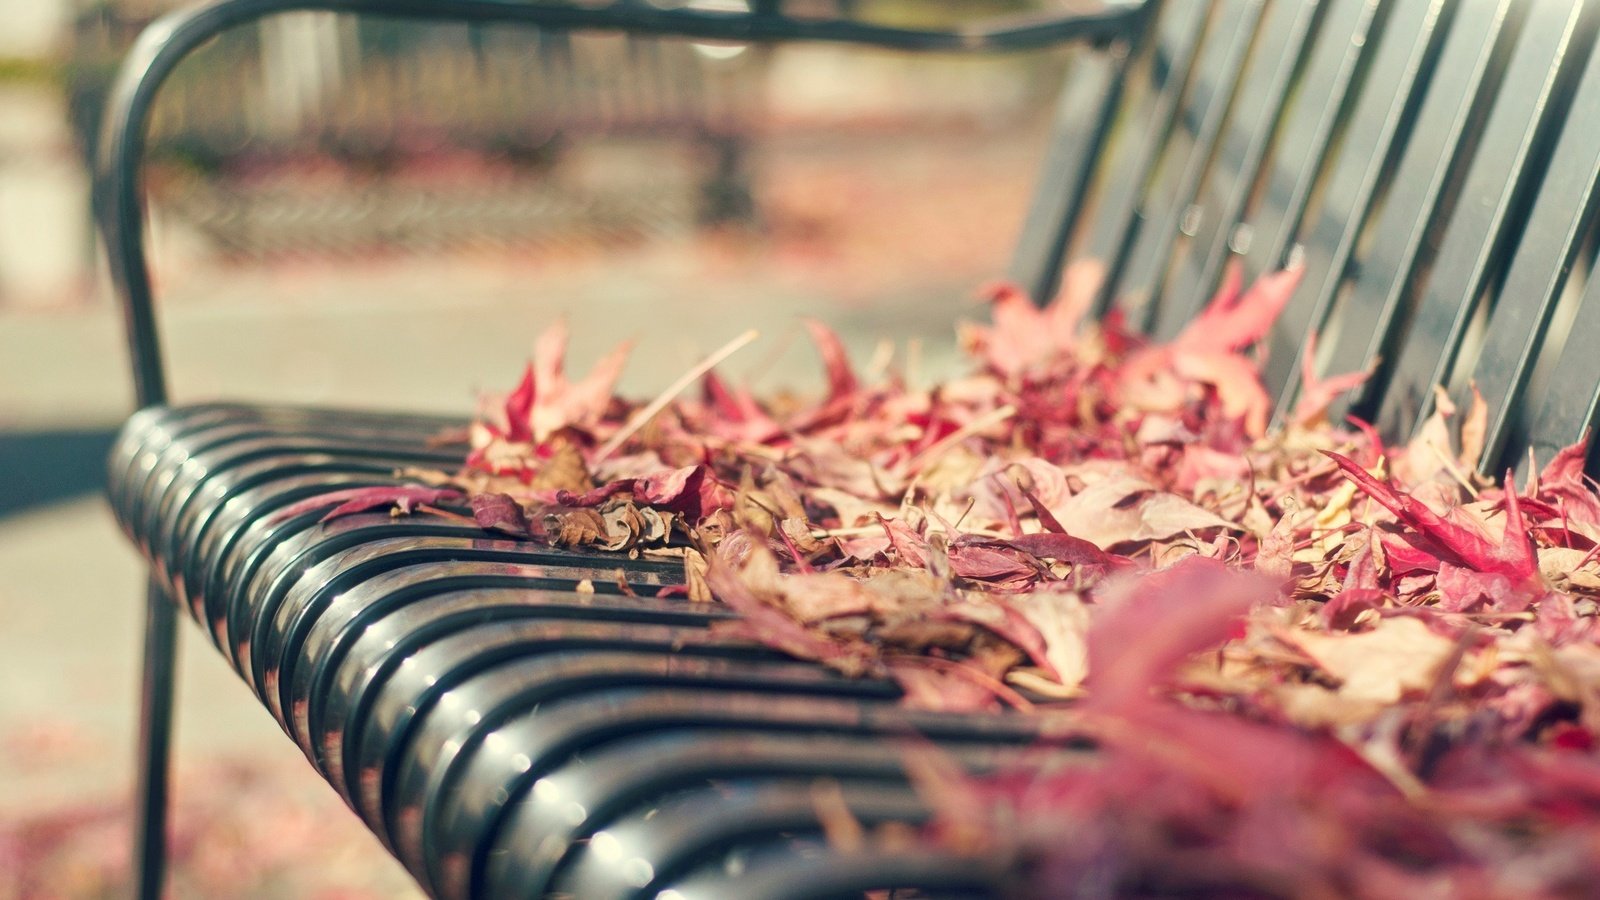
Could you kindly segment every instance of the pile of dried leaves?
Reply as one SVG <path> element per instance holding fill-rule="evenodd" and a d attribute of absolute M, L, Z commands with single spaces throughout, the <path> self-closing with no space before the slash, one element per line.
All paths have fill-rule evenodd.
<path fill-rule="evenodd" d="M 574 382 L 564 376 L 564 330 L 545 333 L 521 385 L 480 412 L 463 472 L 414 474 L 428 487 L 350 497 L 345 508 L 467 502 L 482 528 L 552 544 L 682 556 L 690 601 L 723 601 L 743 615 L 726 630 L 851 674 L 894 678 L 915 707 L 963 711 L 1009 706 L 1049 717 L 1063 740 L 1092 739 L 1099 749 L 1080 761 L 972 783 L 927 761 L 923 781 L 944 812 L 936 834 L 960 849 L 1018 854 L 1043 896 L 1098 896 L 1196 891 L 1241 896 L 1384 896 L 1413 891 L 1494 896 L 1581 893 L 1600 881 L 1600 636 L 1600 494 L 1583 473 L 1584 447 L 1568 448 L 1520 485 L 1476 475 L 1487 413 L 1478 398 L 1462 413 L 1445 396 L 1411 442 L 1389 447 L 1364 423 L 1329 423 L 1325 409 L 1364 377 L 1306 378 L 1301 402 L 1274 427 L 1252 353 L 1295 286 L 1297 272 L 1274 273 L 1245 291 L 1235 278 L 1173 343 L 1153 345 L 1111 319 L 1086 321 L 1100 272 L 1079 264 L 1056 302 L 1040 310 L 1011 288 L 993 290 L 991 324 L 965 326 L 960 337 L 975 363 L 971 374 L 921 391 L 892 374 L 864 384 L 831 331 L 810 325 L 828 377 L 820 400 L 762 399 L 717 377 L 714 366 L 749 338 L 728 346 L 648 405 L 613 396 L 626 347 Z"/>

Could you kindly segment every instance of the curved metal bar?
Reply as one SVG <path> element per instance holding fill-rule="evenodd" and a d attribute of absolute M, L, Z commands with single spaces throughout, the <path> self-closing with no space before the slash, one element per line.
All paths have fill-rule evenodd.
<path fill-rule="evenodd" d="M 1129 32 L 1140 23 L 1143 2 L 1111 6 L 1093 13 L 1031 17 L 946 30 L 909 29 L 838 19 L 796 18 L 769 11 L 741 12 L 655 8 L 621 0 L 602 6 L 577 6 L 507 0 L 222 0 L 216 3 L 173 13 L 158 20 L 143 32 L 118 73 L 105 117 L 96 168 L 99 213 L 116 292 L 122 305 L 139 407 L 163 403 L 168 395 L 143 234 L 143 209 L 139 177 L 149 115 L 157 90 L 179 62 L 207 40 L 233 27 L 279 13 L 294 11 L 330 11 L 406 18 L 519 23 L 550 28 L 613 30 L 645 35 L 756 42 L 795 40 L 848 43 L 911 51 L 1001 52 L 1040 48 L 1075 41 L 1098 41 Z"/>

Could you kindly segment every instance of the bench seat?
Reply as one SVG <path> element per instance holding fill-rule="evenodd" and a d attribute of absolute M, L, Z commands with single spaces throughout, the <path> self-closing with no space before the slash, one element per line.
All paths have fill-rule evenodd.
<path fill-rule="evenodd" d="M 683 897 L 821 896 L 919 884 L 957 894 L 994 888 L 1001 874 L 984 863 L 921 851 L 844 853 L 829 847 L 818 820 L 818 784 L 834 783 L 862 823 L 920 822 L 928 815 L 903 770 L 906 745 L 930 739 L 971 772 L 1037 755 L 1038 720 L 1015 715 L 955 715 L 907 711 L 891 682 L 846 677 L 709 629 L 727 610 L 655 593 L 682 580 L 679 562 L 564 550 L 504 538 L 439 517 L 362 513 L 322 523 L 323 509 L 283 516 L 290 505 L 328 491 L 393 483 L 396 466 L 459 467 L 465 447 L 431 442 L 453 420 L 314 409 L 213 404 L 145 409 L 127 422 L 112 453 L 109 483 L 115 514 L 173 600 L 187 610 L 322 775 L 429 891 L 441 896 L 536 896 L 548 891 L 588 898 L 652 896 L 670 888 Z"/>

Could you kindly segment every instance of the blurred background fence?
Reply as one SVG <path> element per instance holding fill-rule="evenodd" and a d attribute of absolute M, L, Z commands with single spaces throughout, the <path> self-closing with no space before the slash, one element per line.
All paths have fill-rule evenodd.
<path fill-rule="evenodd" d="M 605 242 L 726 224 L 758 228 L 764 223 L 756 175 L 765 140 L 825 136 L 836 145 L 892 132 L 1015 128 L 1038 113 L 1058 86 L 1059 58 L 1040 53 L 1001 68 L 948 59 L 938 65 L 826 48 L 767 49 L 481 26 L 442 27 L 314 13 L 284 15 L 226 35 L 175 74 L 156 115 L 152 143 L 158 227 L 178 229 L 192 252 L 242 260 L 306 253 L 425 252 L 464 247 L 512 247 L 556 241 Z M 69 172 L 59 150 L 69 140 L 82 160 L 92 158 L 99 112 L 117 61 L 138 31 L 172 3 L 167 0 L 28 0 L 20 33 L 0 42 L 0 97 L 8 112 L 33 107 L 0 147 L 0 212 L 35 223 L 19 236 L 0 231 L 0 304 L 52 304 L 83 288 L 83 268 L 92 262 L 82 171 Z M 905 22 L 1026 10 L 1039 0 L 967 0 L 959 5 L 891 0 L 814 0 L 815 12 L 864 7 L 882 19 Z M 62 104 L 68 128 L 42 121 Z M 742 6 L 745 0 L 693 0 L 703 5 Z M 41 251 L 40 225 L 50 232 L 54 249 Z"/>

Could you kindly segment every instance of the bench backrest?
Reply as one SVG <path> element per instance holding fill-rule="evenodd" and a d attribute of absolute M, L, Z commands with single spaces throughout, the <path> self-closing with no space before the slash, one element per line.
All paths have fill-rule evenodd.
<path fill-rule="evenodd" d="M 922 32 L 840 19 L 789 17 L 777 0 L 759 2 L 747 14 L 659 7 L 630 0 L 582 4 L 526 3 L 515 0 L 223 0 L 170 18 L 147 32 L 124 66 L 108 112 L 99 165 L 100 208 L 114 276 L 125 309 L 141 405 L 164 402 L 166 393 L 144 248 L 137 174 L 151 99 L 176 62 L 217 31 L 287 9 L 316 9 L 730 39 L 840 41 L 920 50 L 1016 50 L 1071 39 L 1099 41 L 1105 52 L 1082 55 L 1064 92 L 1061 125 L 1017 252 L 1014 274 L 1041 298 L 1053 291 L 1063 258 L 1094 257 L 1110 266 L 1102 302 L 1162 337 L 1176 333 L 1236 263 L 1248 278 L 1298 259 L 1306 277 L 1270 339 L 1265 373 L 1282 406 L 1296 394 L 1307 335 L 1319 333 L 1319 374 L 1376 367 L 1365 389 L 1339 410 L 1374 418 L 1394 437 L 1414 427 L 1431 405 L 1432 386 L 1477 384 L 1493 411 L 1483 466 L 1491 470 L 1535 447 L 1542 455 L 1579 437 L 1593 422 L 1600 393 L 1600 359 L 1585 346 L 1600 339 L 1600 287 L 1582 284 L 1593 259 L 1596 177 L 1600 170 L 1600 55 L 1593 53 L 1600 0 L 1162 0 L 1107 4 L 1086 14 L 948 32 Z"/>
<path fill-rule="evenodd" d="M 1315 370 L 1321 375 L 1375 367 L 1367 386 L 1339 410 L 1375 419 L 1391 436 L 1403 436 L 1431 409 L 1432 385 L 1445 384 L 1459 396 L 1475 381 L 1492 411 L 1485 469 L 1516 462 L 1530 445 L 1545 459 L 1593 424 L 1600 378 L 1600 320 L 1600 286 L 1573 276 L 1593 258 L 1596 174 L 1600 172 L 1600 55 L 1592 53 L 1600 4 L 1586 0 L 1172 0 L 1150 7 L 1147 27 L 1076 67 L 1065 93 L 1057 140 L 1012 271 L 1041 299 L 1053 291 L 1062 259 L 1094 257 L 1110 268 L 1102 301 L 1160 337 L 1174 334 L 1215 290 L 1229 264 L 1241 265 L 1247 279 L 1295 260 L 1306 267 L 1303 280 L 1267 346 L 1267 383 L 1285 405 L 1295 396 L 1308 334 L 1320 336 Z"/>

